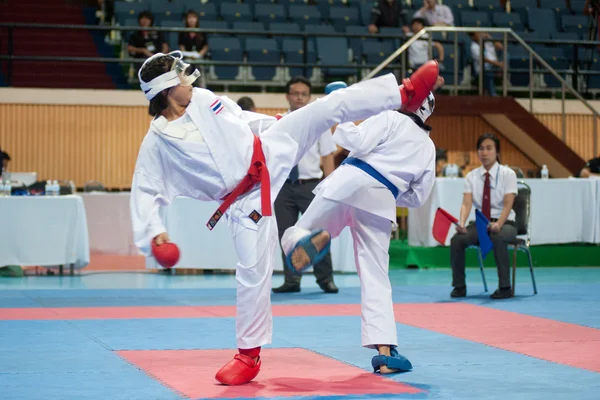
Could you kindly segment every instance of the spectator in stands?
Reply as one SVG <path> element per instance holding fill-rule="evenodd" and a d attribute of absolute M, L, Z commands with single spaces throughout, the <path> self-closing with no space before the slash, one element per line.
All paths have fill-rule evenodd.
<path fill-rule="evenodd" d="M 199 59 L 203 59 L 208 51 L 209 50 L 207 38 L 204 33 L 196 32 L 179 32 L 178 41 L 179 48 L 182 52 L 186 52 L 186 58 Z M 191 10 L 185 13 L 185 28 L 198 28 L 200 27 L 198 14 L 195 11 Z M 206 82 L 204 70 L 202 64 L 195 64 L 196 68 L 201 72 L 201 76 L 194 84 L 194 86 L 206 88 Z M 194 53 L 193 56 L 188 53 Z"/>
<path fill-rule="evenodd" d="M 454 18 L 453 14 L 451 10 L 448 6 L 438 4 L 438 0 L 424 0 L 424 6 L 419 9 L 414 15 L 413 18 L 421 18 L 425 20 L 429 25 L 434 26 L 454 26 Z"/>
<path fill-rule="evenodd" d="M 493 66 L 501 69 L 505 66 L 502 62 L 498 61 L 496 50 L 503 50 L 503 46 L 500 42 L 484 41 L 484 54 L 483 52 L 484 69 L 483 84 L 484 88 L 490 96 L 497 96 L 495 85 L 495 73 L 493 70 Z M 474 76 L 477 80 L 481 69 L 480 64 L 480 51 L 479 40 L 491 39 L 491 37 L 488 33 L 476 32 L 472 32 L 470 35 L 472 40 L 471 47 L 471 55 L 473 60 Z"/>
<path fill-rule="evenodd" d="M 0 151 L 0 175 L 1 177 L 3 173 L 8 170 L 8 164 L 11 160 L 11 159 L 8 153 L 1 150 Z"/>
<path fill-rule="evenodd" d="M 254 102 L 251 97 L 245 96 L 239 99 L 237 103 L 242 109 L 243 110 L 247 111 L 256 112 L 256 108 Z"/>
<path fill-rule="evenodd" d="M 592 177 L 599 178 L 600 180 L 600 155 L 599 157 L 591 159 L 586 163 L 584 167 L 580 172 L 579 176 L 582 178 L 587 178 Z"/>
<path fill-rule="evenodd" d="M 370 33 L 377 33 L 381 27 L 401 27 L 406 34 L 410 32 L 408 25 L 407 17 L 404 4 L 402 0 L 376 0 L 371 11 L 371 20 L 368 29 Z"/>
<path fill-rule="evenodd" d="M 156 31 L 150 30 L 141 30 L 133 33 L 130 38 L 128 44 L 128 50 L 132 58 L 147 58 L 158 52 L 167 53 L 169 50 L 168 45 L 162 34 Z M 148 11 L 141 11 L 138 16 L 138 23 L 141 28 L 149 28 L 153 26 L 154 19 L 152 13 Z M 136 67 L 141 67 L 141 64 Z"/>
<path fill-rule="evenodd" d="M 429 48 L 428 33 L 421 37 L 423 38 L 418 40 L 410 46 L 408 50 L 409 56 L 409 67 L 414 70 L 418 69 L 422 65 L 430 60 L 429 53 Z M 427 24 L 423 18 L 414 18 L 411 22 L 411 28 L 412 32 L 408 34 L 410 37 L 423 29 Z M 437 51 L 438 56 L 437 58 L 440 64 L 440 70 L 442 70 L 442 64 L 444 60 L 444 49 L 440 42 L 431 42 Z"/>
<path fill-rule="evenodd" d="M 452 273 L 452 285 L 454 289 L 451 293 L 451 298 L 466 297 L 465 268 L 465 251 L 468 246 L 478 244 L 478 237 L 476 225 L 472 223 L 464 227 L 473 205 L 484 214 L 490 222 L 488 229 L 493 245 L 494 255 L 498 271 L 499 287 L 490 297 L 494 299 L 502 299 L 512 297 L 510 281 L 510 263 L 508 249 L 508 243 L 516 239 L 517 231 L 515 224 L 515 213 L 512 209 L 513 203 L 517 193 L 517 178 L 515 172 L 510 168 L 500 164 L 500 142 L 497 136 L 491 133 L 485 133 L 478 138 L 477 145 L 477 154 L 482 165 L 468 173 L 465 179 L 464 194 L 457 228 L 450 244 Z"/>
<path fill-rule="evenodd" d="M 292 170 L 288 179 L 285 183 L 274 203 L 274 209 L 278 227 L 280 240 L 286 229 L 295 225 L 298 220 L 300 213 L 304 213 L 315 196 L 313 191 L 320 181 L 334 171 L 334 154 L 337 148 L 333 140 L 331 132 L 327 130 L 322 134 L 320 139 L 306 154 Z M 312 85 L 305 77 L 298 76 L 292 79 L 286 85 L 286 98 L 289 104 L 289 113 L 305 106 L 310 102 Z M 334 283 L 332 261 L 329 252 L 322 261 L 314 265 L 313 272 L 321 289 L 327 293 L 337 293 L 338 289 Z M 300 292 L 301 275 L 295 274 L 288 268 L 284 268 L 285 276 L 285 282 L 281 287 L 271 289 L 275 293 Z M 285 266 L 285 254 L 282 253 Z M 323 164 L 323 170 L 319 165 Z"/>

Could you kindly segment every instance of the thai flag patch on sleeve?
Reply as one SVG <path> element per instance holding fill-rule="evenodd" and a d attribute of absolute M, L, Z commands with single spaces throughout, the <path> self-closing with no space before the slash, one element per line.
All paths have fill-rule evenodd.
<path fill-rule="evenodd" d="M 223 104 L 220 99 L 217 99 L 216 101 L 212 103 L 210 107 L 212 111 L 216 114 L 219 114 L 224 108 Z"/>

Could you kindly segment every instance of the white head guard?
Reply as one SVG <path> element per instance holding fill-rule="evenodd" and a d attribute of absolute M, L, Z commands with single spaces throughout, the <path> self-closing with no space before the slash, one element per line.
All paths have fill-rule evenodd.
<path fill-rule="evenodd" d="M 420 118 L 423 123 L 429 118 L 433 112 L 435 107 L 435 100 L 434 96 L 432 92 L 430 92 L 427 98 L 423 102 L 418 110 L 413 113 Z"/>
<path fill-rule="evenodd" d="M 148 100 L 152 100 L 157 94 L 164 90 L 178 85 L 189 86 L 200 77 L 200 72 L 189 64 L 182 60 L 183 56 L 181 51 L 174 51 L 167 54 L 161 53 L 157 53 L 146 60 L 138 72 L 138 78 L 140 82 L 141 88 L 144 92 L 145 96 Z M 174 61 L 170 71 L 156 77 L 149 82 L 144 82 L 141 77 L 142 72 L 147 63 L 156 58 L 163 56 L 170 56 Z"/>

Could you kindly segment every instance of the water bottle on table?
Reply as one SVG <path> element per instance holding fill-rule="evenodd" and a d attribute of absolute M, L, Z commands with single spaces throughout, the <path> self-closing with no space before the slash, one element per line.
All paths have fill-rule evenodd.
<path fill-rule="evenodd" d="M 544 179 L 548 179 L 549 177 L 549 171 L 547 167 L 548 166 L 544 164 L 542 167 L 541 172 L 541 178 Z"/>

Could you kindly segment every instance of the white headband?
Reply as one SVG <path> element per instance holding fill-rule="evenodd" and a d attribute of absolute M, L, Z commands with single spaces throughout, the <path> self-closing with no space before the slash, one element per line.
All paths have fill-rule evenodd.
<path fill-rule="evenodd" d="M 200 71 L 196 70 L 190 75 L 183 74 L 190 65 L 182 61 L 183 56 L 181 51 L 174 51 L 168 54 L 158 53 L 148 58 L 142 65 L 142 66 L 138 72 L 138 78 L 140 82 L 141 89 L 143 90 L 147 100 L 152 100 L 157 94 L 166 89 L 176 86 L 180 84 L 188 86 L 192 84 L 200 75 Z M 171 70 L 153 79 L 149 82 L 144 82 L 141 77 L 141 74 L 146 64 L 155 58 L 161 56 L 169 56 L 173 58 L 174 62 Z"/>

